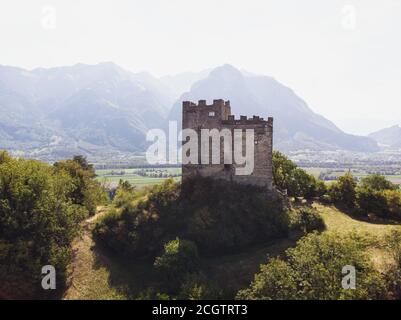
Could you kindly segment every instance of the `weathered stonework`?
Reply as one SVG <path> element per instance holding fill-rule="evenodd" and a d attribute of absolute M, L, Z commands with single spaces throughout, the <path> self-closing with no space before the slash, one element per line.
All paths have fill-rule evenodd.
<path fill-rule="evenodd" d="M 266 120 L 257 116 L 248 119 L 245 115 L 237 119 L 231 113 L 230 101 L 214 100 L 212 105 L 207 105 L 206 100 L 199 100 L 198 104 L 188 101 L 183 101 L 182 124 L 183 129 L 194 129 L 197 133 L 199 142 L 201 141 L 201 129 L 216 129 L 220 130 L 225 129 L 230 129 L 234 138 L 233 129 L 254 129 L 254 169 L 251 175 L 235 175 L 236 164 L 224 164 L 224 150 L 223 143 L 221 140 L 220 153 L 220 164 L 184 164 L 182 167 L 182 176 L 184 184 L 187 179 L 195 176 L 208 177 L 227 180 L 249 185 L 254 185 L 265 187 L 269 190 L 273 190 L 272 157 L 273 133 L 273 118 L 270 117 Z M 198 155 L 199 159 L 198 163 L 201 163 L 201 143 L 199 143 L 199 147 Z M 243 136 L 243 150 L 245 150 L 245 133 Z"/>

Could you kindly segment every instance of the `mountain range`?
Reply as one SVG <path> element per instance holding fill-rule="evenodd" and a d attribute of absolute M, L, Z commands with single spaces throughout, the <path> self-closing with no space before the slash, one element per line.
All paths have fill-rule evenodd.
<path fill-rule="evenodd" d="M 401 149 L 401 127 L 398 125 L 394 125 L 396 126 L 389 127 L 370 134 L 369 137 L 373 139 L 381 146 L 386 148 L 397 149 Z"/>
<path fill-rule="evenodd" d="M 217 97 L 231 101 L 232 113 L 238 116 L 243 115 L 251 116 L 256 115 L 263 117 L 274 116 L 274 138 L 275 148 L 285 151 L 290 151 L 303 149 L 316 150 L 346 150 L 366 152 L 378 151 L 378 147 L 376 142 L 370 138 L 346 134 L 333 123 L 327 119 L 311 110 L 306 103 L 289 88 L 270 77 L 241 71 L 230 65 L 224 65 L 211 71 L 207 77 L 193 84 L 190 90 L 186 92 L 176 101 L 169 115 L 170 119 L 181 121 L 181 101 L 206 99 L 210 101 Z"/>
<path fill-rule="evenodd" d="M 371 137 L 363 137 L 346 134 L 327 119 L 311 110 L 306 103 L 289 88 L 270 77 L 238 70 L 229 64 L 212 69 L 157 78 L 148 73 L 132 73 L 110 62 L 93 65 L 79 64 L 72 66 L 45 69 L 39 68 L 30 71 L 16 67 L 0 66 L 0 149 L 6 149 L 21 155 L 55 160 L 77 154 L 100 157 L 107 157 L 145 151 L 147 144 L 145 138 L 147 130 L 154 128 L 164 128 L 168 120 L 180 120 L 182 100 L 215 99 L 230 99 L 233 113 L 237 115 L 258 115 L 264 117 L 271 116 L 275 117 L 275 147 L 284 151 L 304 149 L 315 150 L 346 150 L 371 152 L 378 150 L 377 142 Z"/>

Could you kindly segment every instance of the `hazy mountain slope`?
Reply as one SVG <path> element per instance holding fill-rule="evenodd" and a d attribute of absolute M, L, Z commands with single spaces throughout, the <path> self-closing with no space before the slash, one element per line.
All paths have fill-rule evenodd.
<path fill-rule="evenodd" d="M 144 149 L 146 131 L 151 128 L 162 126 L 174 100 L 169 88 L 157 79 L 146 73 L 133 74 L 112 63 L 103 63 L 95 65 L 78 64 L 73 66 L 47 69 L 40 68 L 30 71 L 17 68 L 0 66 L 0 148 L 23 150 L 32 153 L 50 154 L 59 152 L 82 153 L 120 151 L 140 151 Z"/>
<path fill-rule="evenodd" d="M 396 148 L 401 148 L 401 128 L 398 124 L 389 128 L 386 128 L 370 134 L 369 137 L 370 137 L 376 141 L 381 145 L 385 147 Z"/>
<path fill-rule="evenodd" d="M 206 69 L 199 72 L 185 72 L 174 75 L 169 75 L 161 77 L 160 80 L 165 86 L 169 88 L 174 95 L 175 100 L 179 98 L 181 95 L 183 93 L 190 90 L 191 86 L 196 82 L 207 77 L 212 69 Z"/>
<path fill-rule="evenodd" d="M 228 65 L 196 73 L 184 73 L 159 79 L 147 73 L 131 73 L 109 62 L 95 65 L 78 64 L 73 66 L 46 69 L 40 68 L 30 71 L 19 68 L 0 66 L 0 149 L 8 149 L 25 152 L 21 154 L 50 159 L 69 156 L 77 153 L 103 156 L 123 152 L 145 151 L 146 146 L 145 135 L 148 129 L 166 127 L 167 118 L 180 121 L 182 100 L 214 99 L 219 98 L 231 100 L 234 115 L 259 115 L 263 117 L 275 116 L 275 147 L 285 151 L 301 149 L 323 150 L 344 149 L 359 151 L 377 151 L 377 144 L 371 139 L 345 134 L 330 121 L 315 113 L 295 93 L 272 78 L 240 71 Z M 176 97 L 180 91 L 188 87 L 195 81 L 187 93 L 182 94 L 177 101 Z"/>
<path fill-rule="evenodd" d="M 258 115 L 266 118 L 270 115 L 274 117 L 275 147 L 285 151 L 302 149 L 323 150 L 330 150 L 341 149 L 357 151 L 374 151 L 378 149 L 376 142 L 369 138 L 350 135 L 343 132 L 328 120 L 312 111 L 303 100 L 298 97 L 292 90 L 279 83 L 274 79 L 266 76 L 246 75 L 230 65 L 225 65 L 212 70 L 208 77 L 195 83 L 189 92 L 184 93 L 173 106 L 169 118 L 181 121 L 181 104 L 183 100 L 193 100 L 206 99 L 210 102 L 214 99 L 222 98 L 231 101 L 232 113 L 236 115 Z"/>

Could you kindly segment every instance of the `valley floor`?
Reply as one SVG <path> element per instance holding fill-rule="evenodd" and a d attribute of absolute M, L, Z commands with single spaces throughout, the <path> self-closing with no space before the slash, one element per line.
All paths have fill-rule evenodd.
<path fill-rule="evenodd" d="M 145 286 L 152 286 L 151 261 L 141 261 L 134 263 L 120 262 L 116 259 L 112 258 L 101 249 L 96 246 L 93 240 L 91 231 L 97 220 L 107 210 L 102 207 L 95 216 L 85 221 L 82 235 L 74 241 L 73 246 L 75 254 L 75 259 L 71 266 L 70 286 L 63 299 L 126 299 L 137 298 Z M 227 289 L 225 294 L 232 297 L 240 289 L 248 287 L 260 265 L 267 262 L 267 256 L 275 256 L 283 254 L 286 249 L 295 245 L 297 239 L 283 239 L 273 243 L 257 246 L 246 252 L 208 259 L 204 259 L 203 266 L 212 281 Z M 322 216 L 327 226 L 327 231 L 349 232 L 354 231 L 375 237 L 379 240 L 394 229 L 401 230 L 401 225 L 378 221 L 374 223 L 359 220 L 351 216 L 335 207 L 316 202 L 312 204 Z M 385 268 L 386 264 L 392 261 L 379 246 L 371 251 L 372 259 L 378 269 Z"/>

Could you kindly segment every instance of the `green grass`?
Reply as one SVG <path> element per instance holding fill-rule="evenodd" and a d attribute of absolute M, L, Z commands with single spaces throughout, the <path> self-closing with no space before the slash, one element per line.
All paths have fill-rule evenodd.
<path fill-rule="evenodd" d="M 74 262 L 74 286 L 68 290 L 65 299 L 126 299 L 137 298 L 143 289 L 154 285 L 154 274 L 152 270 L 152 261 L 122 261 L 105 253 L 102 249 L 95 247 L 89 232 L 92 228 L 88 228 L 82 239 L 77 240 L 73 247 L 77 250 L 77 257 Z M 287 248 L 295 246 L 297 238 L 285 238 L 258 245 L 240 253 L 224 255 L 212 258 L 204 258 L 202 262 L 203 268 L 209 279 L 223 289 L 223 298 L 232 298 L 238 290 L 249 286 L 255 275 L 259 270 L 260 264 L 266 263 L 269 256 L 282 255 Z M 327 228 L 325 232 L 337 231 L 341 233 L 356 232 L 377 239 L 379 244 L 369 250 L 373 262 L 378 270 L 384 270 L 391 260 L 385 249 L 380 246 L 380 239 L 394 230 L 401 230 L 401 225 L 384 222 L 380 224 L 359 220 L 333 206 L 314 202 L 312 206 L 316 208 L 324 219 Z"/>
<path fill-rule="evenodd" d="M 393 230 L 397 230 L 401 231 L 401 225 L 386 223 L 381 224 L 358 220 L 352 217 L 341 211 L 334 206 L 328 205 L 323 205 L 319 203 L 314 203 L 313 205 L 319 212 L 323 218 L 327 227 L 327 231 L 336 231 L 344 233 L 355 231 L 370 235 L 376 236 L 380 238 L 388 234 Z"/>
<path fill-rule="evenodd" d="M 117 186 L 117 185 L 120 180 L 127 181 L 133 185 L 137 187 L 142 187 L 155 185 L 160 183 L 167 179 L 166 177 L 158 177 L 142 176 L 136 173 L 141 170 L 149 170 L 149 173 L 154 172 L 160 172 L 174 175 L 181 174 L 181 168 L 173 167 L 171 168 L 142 168 L 120 169 L 102 169 L 96 170 L 97 180 L 103 182 L 107 185 L 113 187 Z M 173 177 L 174 181 L 181 181 L 181 177 Z M 124 174 L 118 175 L 114 173 L 122 173 Z"/>

